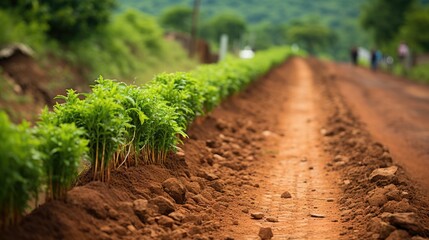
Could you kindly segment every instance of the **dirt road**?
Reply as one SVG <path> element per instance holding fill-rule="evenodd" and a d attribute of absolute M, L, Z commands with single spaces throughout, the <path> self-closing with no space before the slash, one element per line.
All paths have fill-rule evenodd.
<path fill-rule="evenodd" d="M 429 179 L 427 175 L 429 172 L 429 87 L 424 85 L 418 84 L 382 73 L 375 73 L 365 69 L 353 67 L 349 65 L 331 65 L 330 70 L 336 77 L 340 91 L 356 114 L 367 126 L 372 135 L 379 141 L 386 145 L 390 150 L 394 159 L 405 168 L 409 175 L 422 184 L 425 190 L 429 192 Z"/>
<path fill-rule="evenodd" d="M 324 168 L 328 158 L 321 148 L 320 138 L 321 120 L 318 114 L 317 104 L 320 99 L 320 92 L 316 89 L 312 71 L 303 59 L 294 59 L 287 68 L 278 73 L 287 83 L 288 87 L 283 89 L 282 95 L 288 98 L 278 103 L 281 109 L 277 112 L 278 124 L 274 134 L 270 132 L 266 134 L 276 143 L 276 147 L 269 150 L 275 158 L 264 159 L 265 164 L 263 168 L 258 169 L 257 174 L 264 177 L 260 190 L 254 193 L 257 197 L 255 201 L 256 208 L 251 211 L 260 211 L 266 215 L 265 220 L 257 221 L 251 219 L 246 215 L 241 215 L 238 221 L 244 223 L 230 229 L 236 239 L 259 239 L 254 234 L 261 227 L 271 227 L 276 234 L 274 239 L 337 239 L 341 231 L 339 220 L 340 213 L 338 204 L 333 199 L 339 199 L 339 188 L 336 183 L 338 176 L 334 173 L 330 174 Z M 290 198 L 281 198 L 284 192 L 291 194 Z M 272 217 L 276 222 L 270 222 Z"/>
<path fill-rule="evenodd" d="M 415 184 L 415 171 L 402 160 L 400 156 L 414 156 L 415 164 L 429 163 L 423 152 L 428 132 L 416 132 L 427 128 L 424 121 L 427 116 L 426 90 L 382 75 L 375 75 L 368 71 L 311 59 L 292 58 L 257 81 L 241 93 L 231 97 L 206 117 L 197 120 L 188 131 L 189 137 L 178 154 L 171 156 L 168 166 L 141 166 L 112 172 L 111 183 L 83 182 L 68 193 L 67 201 L 48 202 L 25 218 L 20 226 L 0 234 L 0 239 L 227 239 L 394 239 L 421 239 L 429 236 L 429 202 L 422 189 Z M 407 114 L 401 119 L 393 107 L 398 107 Z M 383 127 L 383 120 L 391 121 Z M 410 142 L 414 147 L 408 150 Z"/>

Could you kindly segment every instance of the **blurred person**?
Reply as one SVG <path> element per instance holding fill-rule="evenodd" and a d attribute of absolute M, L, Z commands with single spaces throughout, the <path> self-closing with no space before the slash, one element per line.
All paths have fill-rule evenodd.
<path fill-rule="evenodd" d="M 374 72 L 375 71 L 377 70 L 378 60 L 377 51 L 374 49 L 372 49 L 371 52 L 370 63 L 371 61 L 371 68 Z"/>
<path fill-rule="evenodd" d="M 358 60 L 358 49 L 355 45 L 354 47 L 352 47 L 350 52 L 352 64 L 356 66 L 357 66 Z"/>
<path fill-rule="evenodd" d="M 406 71 L 407 70 L 410 68 L 410 51 L 408 45 L 403 41 L 399 44 L 398 49 L 398 56 L 400 61 L 403 65 Z"/>

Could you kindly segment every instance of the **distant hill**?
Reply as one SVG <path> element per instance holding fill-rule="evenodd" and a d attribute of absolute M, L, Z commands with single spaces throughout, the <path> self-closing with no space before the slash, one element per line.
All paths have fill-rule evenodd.
<path fill-rule="evenodd" d="M 269 23 L 275 25 L 287 23 L 300 18 L 312 16 L 318 18 L 323 23 L 327 25 L 338 33 L 339 37 L 338 45 L 341 51 L 347 51 L 353 44 L 363 45 L 367 45 L 369 41 L 367 36 L 359 27 L 358 20 L 360 7 L 366 0 L 325 0 L 321 1 L 309 0 L 229 0 L 201 0 L 201 17 L 206 19 L 223 12 L 234 12 L 242 16 L 247 20 L 249 24 Z M 192 6 L 194 0 L 119 0 L 120 5 L 120 9 L 131 8 L 136 8 L 144 12 L 157 16 L 167 8 L 176 5 L 181 5 Z M 341 54 L 343 59 L 348 56 L 345 54 Z"/>

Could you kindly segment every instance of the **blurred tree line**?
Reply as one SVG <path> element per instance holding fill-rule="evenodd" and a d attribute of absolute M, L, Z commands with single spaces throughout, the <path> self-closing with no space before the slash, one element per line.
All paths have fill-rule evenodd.
<path fill-rule="evenodd" d="M 238 14 L 231 11 L 227 11 L 204 20 L 200 27 L 200 36 L 209 41 L 214 45 L 218 44 L 221 34 L 227 34 L 231 42 L 240 47 L 244 45 L 249 45 L 256 49 L 265 49 L 275 45 L 281 45 L 294 43 L 299 45 L 306 49 L 310 54 L 315 54 L 323 52 L 335 46 L 338 39 L 337 33 L 318 21 L 317 17 L 313 16 L 295 20 L 288 24 L 278 25 L 272 25 L 266 22 L 253 26 L 248 24 L 244 18 Z M 192 17 L 192 8 L 186 6 L 178 5 L 166 9 L 160 16 L 161 25 L 167 30 L 186 33 L 190 33 Z"/>
<path fill-rule="evenodd" d="M 242 34 L 240 39 L 232 38 L 241 45 L 249 45 L 256 49 L 265 49 L 274 45 L 291 44 L 295 43 L 308 49 L 313 53 L 333 56 L 337 59 L 344 60 L 348 59 L 348 52 L 350 47 L 357 44 L 368 45 L 369 41 L 368 35 L 360 28 L 358 21 L 360 7 L 366 0 L 327 0 L 323 1 L 301 0 L 249 0 L 245 1 L 237 0 L 201 0 L 200 36 L 210 40 L 214 44 L 220 40 L 216 30 L 215 21 L 213 19 L 231 15 L 235 16 L 234 23 L 240 22 L 245 24 L 244 31 L 237 31 Z M 151 1 L 129 0 L 119 0 L 119 8 L 124 9 L 129 6 L 136 7 L 142 11 L 158 16 L 162 22 L 165 15 L 173 14 L 177 9 L 181 9 L 182 13 L 191 12 L 190 8 L 194 0 L 163 0 Z M 175 30 L 182 31 L 188 31 L 189 27 L 180 28 L 186 24 L 176 24 Z M 313 25 L 315 30 L 310 30 Z M 172 29 L 171 25 L 166 27 Z"/>
<path fill-rule="evenodd" d="M 412 51 L 416 54 L 429 52 L 429 1 L 425 0 L 368 0 L 362 9 L 361 19 L 361 23 L 364 28 L 370 32 L 376 47 L 380 48 L 391 55 L 396 56 L 396 49 L 400 42 L 405 42 L 410 46 Z"/>

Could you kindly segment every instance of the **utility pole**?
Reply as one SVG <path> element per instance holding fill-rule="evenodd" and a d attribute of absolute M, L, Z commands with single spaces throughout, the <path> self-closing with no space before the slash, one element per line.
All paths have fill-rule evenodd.
<path fill-rule="evenodd" d="M 191 35 L 191 39 L 189 49 L 189 56 L 192 57 L 194 56 L 197 49 L 197 31 L 198 19 L 200 4 L 200 0 L 194 0 L 194 4 L 192 18 Z"/>

